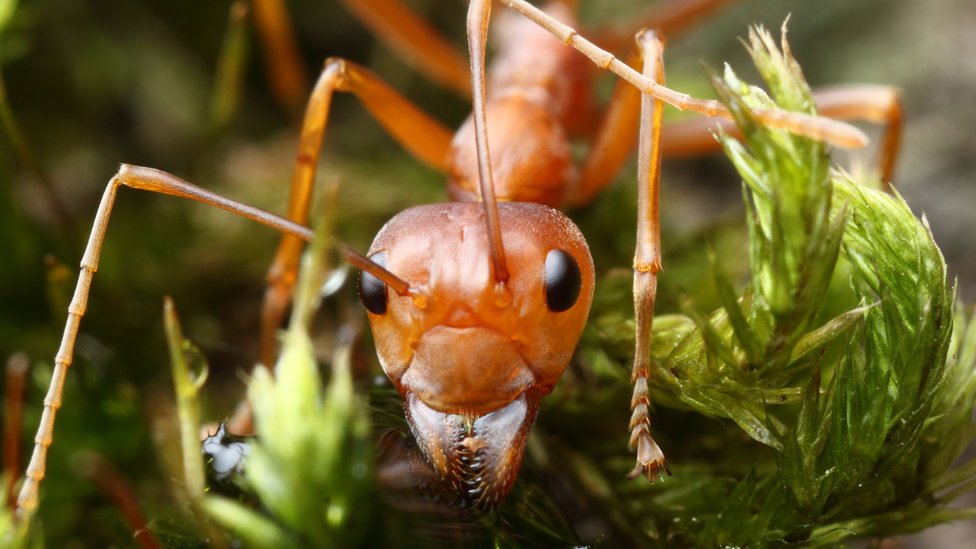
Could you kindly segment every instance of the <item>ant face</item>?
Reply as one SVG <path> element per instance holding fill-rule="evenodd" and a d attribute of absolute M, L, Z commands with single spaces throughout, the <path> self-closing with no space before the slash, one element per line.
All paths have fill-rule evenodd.
<path fill-rule="evenodd" d="M 360 275 L 360 294 L 367 308 L 381 365 L 402 395 L 412 429 L 424 454 L 443 480 L 450 482 L 472 503 L 484 506 L 506 495 L 518 471 L 526 437 L 536 415 L 540 398 L 551 391 L 570 359 L 583 328 L 592 299 L 594 279 L 592 259 L 581 233 L 566 216 L 548 207 L 529 203 L 499 203 L 499 213 L 510 278 L 504 285 L 495 282 L 489 258 L 488 241 L 482 204 L 467 202 L 414 207 L 396 216 L 378 233 L 369 256 L 422 292 L 419 296 L 400 296 L 367 272 Z"/>

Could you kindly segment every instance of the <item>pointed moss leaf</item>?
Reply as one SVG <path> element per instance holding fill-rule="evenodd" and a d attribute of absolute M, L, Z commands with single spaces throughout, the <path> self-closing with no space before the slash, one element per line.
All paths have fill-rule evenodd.
<path fill-rule="evenodd" d="M 787 39 L 787 26 L 784 21 L 781 31 L 781 39 L 779 48 L 769 31 L 760 26 L 750 28 L 747 49 L 764 80 L 770 87 L 772 93 L 780 107 L 789 110 L 815 114 L 815 107 L 812 94 L 799 66 L 792 54 Z"/>
<path fill-rule="evenodd" d="M 13 508 L 7 505 L 2 505 L 0 508 L 0 546 L 11 549 L 23 549 L 29 547 L 43 547 L 43 538 L 39 535 L 33 536 L 29 536 L 29 532 L 30 520 L 15 520 Z M 0 486 L 9 486 L 10 479 L 5 472 L 0 477 Z M 33 543 L 31 543 L 31 537 L 33 537 Z"/>
<path fill-rule="evenodd" d="M 684 295 L 681 300 L 681 305 L 682 311 L 695 323 L 703 337 L 708 351 L 723 362 L 728 366 L 734 368 L 738 368 L 739 362 L 734 355 L 732 350 L 725 342 L 716 329 L 711 320 L 697 310 L 694 304 L 689 296 Z"/>
<path fill-rule="evenodd" d="M 962 306 L 957 305 L 952 335 L 948 352 L 948 359 L 942 396 L 934 401 L 932 413 L 940 419 L 925 426 L 922 438 L 922 454 L 926 461 L 926 475 L 934 478 L 942 476 L 976 437 L 976 428 L 971 411 L 976 407 L 976 309 L 968 317 Z M 937 483 L 932 490 L 938 490 L 964 481 L 976 475 L 976 461 L 970 461 L 971 471 L 945 484 Z"/>
<path fill-rule="evenodd" d="M 918 501 L 892 511 L 840 522 L 831 523 L 814 529 L 810 536 L 809 547 L 836 547 L 840 542 L 856 537 L 878 537 L 917 532 L 936 525 L 954 521 L 970 520 L 976 517 L 976 508 L 930 510 Z"/>
<path fill-rule="evenodd" d="M 192 501 L 203 497 L 206 485 L 200 437 L 200 408 L 197 395 L 206 379 L 208 370 L 202 355 L 197 348 L 184 338 L 172 299 L 166 298 L 164 305 L 164 323 L 171 360 L 171 370 L 176 396 L 182 458 L 184 488 Z M 197 367 L 191 368 L 190 359 Z"/>
<path fill-rule="evenodd" d="M 820 397 L 821 383 L 821 373 L 819 368 L 815 368 L 812 373 L 810 382 L 807 386 L 793 432 L 784 437 L 786 442 L 783 454 L 780 459 L 779 470 L 794 499 L 797 509 L 806 514 L 816 513 L 823 507 L 825 492 L 822 487 L 825 479 L 818 467 L 818 463 L 824 441 L 825 432 Z"/>
<path fill-rule="evenodd" d="M 944 261 L 927 228 L 914 217 L 902 199 L 871 190 L 857 187 L 846 178 L 838 182 L 839 194 L 849 201 L 853 210 L 851 226 L 844 240 L 845 255 L 855 267 L 854 287 L 863 300 L 880 300 L 880 305 L 867 313 L 865 323 L 865 351 L 863 355 L 868 381 L 874 380 L 884 391 L 877 396 L 891 405 L 890 415 L 878 420 L 895 433 L 904 434 L 908 444 L 931 410 L 932 401 L 942 384 L 953 317 L 952 297 L 946 278 Z"/>
<path fill-rule="evenodd" d="M 323 278 L 330 271 L 327 260 L 329 250 L 328 221 L 323 221 L 313 244 L 304 256 L 298 283 L 298 295 L 289 329 L 283 336 L 282 351 L 273 376 L 265 367 L 257 368 L 248 387 L 258 438 L 252 445 L 245 470 L 247 482 L 268 514 L 267 520 L 282 528 L 290 539 L 299 539 L 308 546 L 326 547 L 355 545 L 364 533 L 374 448 L 369 439 L 370 425 L 366 405 L 353 387 L 349 352 L 354 338 L 350 328 L 340 328 L 332 355 L 329 383 L 323 388 L 308 329 L 319 298 L 318 289 Z"/>
<path fill-rule="evenodd" d="M 761 302 L 778 320 L 767 344 L 766 357 L 774 365 L 788 362 L 791 350 L 816 311 L 835 264 L 841 228 L 829 223 L 831 195 L 826 148 L 822 144 L 759 126 L 750 113 L 751 108 L 772 106 L 768 97 L 752 88 L 747 95 L 735 92 L 745 88 L 731 70 L 726 70 L 724 79 L 713 78 L 713 84 L 720 98 L 729 105 L 745 137 L 745 146 L 725 134 L 719 138 L 747 186 L 746 201 L 750 224 L 750 259 L 754 286 Z M 769 50 L 771 43 L 761 41 L 755 33 L 751 50 L 758 64 L 773 64 L 772 71 L 794 66 Z M 775 100 L 782 95 L 799 96 L 805 92 L 788 88 L 803 85 L 802 75 L 797 75 L 770 82 Z"/>
<path fill-rule="evenodd" d="M 232 532 L 249 546 L 263 548 L 276 548 L 295 547 L 296 543 L 279 526 L 259 513 L 236 502 L 222 497 L 210 496 L 203 500 L 203 505 L 206 510 L 214 519 Z"/>
<path fill-rule="evenodd" d="M 0 35 L 5 30 L 15 14 L 17 8 L 18 0 L 0 0 Z"/>
<path fill-rule="evenodd" d="M 976 333 L 954 302 L 942 259 L 924 220 L 917 219 L 899 197 L 866 190 L 831 169 L 824 144 L 760 125 L 750 109 L 779 106 L 812 114 L 811 94 L 785 43 L 779 51 L 767 32 L 756 30 L 747 44 L 769 87 L 769 95 L 742 82 L 730 68 L 714 80 L 717 95 L 727 104 L 743 135 L 741 142 L 723 134 L 718 137 L 742 179 L 749 244 L 750 283 L 739 297 L 711 257 L 721 309 L 705 314 L 683 299 L 683 315 L 661 316 L 655 324 L 651 350 L 653 371 L 648 381 L 655 404 L 733 421 L 741 432 L 729 434 L 727 421 L 696 436 L 696 443 L 676 444 L 662 436 L 662 446 L 674 462 L 676 477 L 692 473 L 709 498 L 667 483 L 617 494 L 634 496 L 614 510 L 621 513 L 633 504 L 632 522 L 653 535 L 653 544 L 751 546 L 789 543 L 832 547 L 851 538 L 920 529 L 973 511 L 946 511 L 945 504 L 976 485 L 976 464 L 952 464 L 976 433 L 971 414 L 976 401 Z M 618 313 L 602 313 L 597 326 L 607 337 L 586 341 L 620 364 L 626 364 L 626 347 L 633 344 L 632 323 Z"/>
<path fill-rule="evenodd" d="M 715 282 L 722 305 L 727 315 L 738 343 L 744 351 L 749 363 L 753 365 L 758 364 L 762 353 L 761 344 L 750 326 L 737 296 L 727 276 L 718 264 L 714 251 L 709 246 L 708 255 Z"/>
<path fill-rule="evenodd" d="M 863 318 L 868 311 L 878 303 L 862 306 L 836 316 L 818 328 L 804 335 L 798 342 L 793 351 L 791 361 L 795 362 L 813 350 L 822 348 L 845 332 Z"/>

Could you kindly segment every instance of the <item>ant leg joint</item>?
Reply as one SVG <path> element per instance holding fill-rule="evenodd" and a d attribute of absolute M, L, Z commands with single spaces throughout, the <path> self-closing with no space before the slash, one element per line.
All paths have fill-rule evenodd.
<path fill-rule="evenodd" d="M 348 62 L 346 59 L 339 57 L 328 57 L 323 64 L 323 73 L 331 72 L 333 71 L 341 75 L 345 75 L 347 71 L 347 66 Z"/>
<path fill-rule="evenodd" d="M 662 266 L 659 258 L 651 261 L 635 261 L 634 265 L 634 269 L 637 273 L 655 275 L 662 271 Z"/>
<path fill-rule="evenodd" d="M 645 27 L 638 31 L 635 37 L 636 44 L 639 50 L 644 50 L 645 45 L 651 44 L 649 45 L 657 44 L 662 50 L 666 42 L 666 38 L 659 30 L 652 28 Z"/>

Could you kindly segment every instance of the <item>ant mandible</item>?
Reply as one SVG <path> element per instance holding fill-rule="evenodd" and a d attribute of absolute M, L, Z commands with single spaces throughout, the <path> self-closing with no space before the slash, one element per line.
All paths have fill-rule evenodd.
<path fill-rule="evenodd" d="M 18 500 L 18 516 L 29 516 L 35 508 L 64 384 L 117 189 L 123 186 L 177 196 L 212 205 L 279 230 L 285 234 L 272 266 L 262 321 L 262 356 L 269 365 L 274 336 L 288 303 L 302 246 L 313 235 L 306 225 L 315 170 L 334 91 L 353 92 L 390 133 L 416 157 L 450 175 L 448 192 L 460 202 L 413 207 L 391 219 L 376 237 L 367 256 L 340 245 L 342 257 L 361 270 L 360 285 L 381 364 L 404 399 L 408 420 L 420 447 L 439 478 L 466 504 L 490 508 L 511 490 L 541 398 L 552 390 L 573 354 L 587 316 L 593 292 L 594 270 L 588 247 L 574 223 L 550 206 L 585 203 L 609 183 L 633 147 L 638 124 L 639 193 L 634 288 L 636 335 L 630 447 L 638 452 L 634 473 L 654 481 L 667 467 L 663 454 L 651 436 L 647 382 L 651 325 L 660 260 L 658 189 L 663 102 L 710 116 L 730 117 L 723 105 L 674 92 L 663 85 L 663 41 L 653 32 L 640 32 L 634 63 L 643 68 L 642 74 L 573 31 L 572 2 L 553 2 L 543 11 L 521 0 L 501 1 L 527 18 L 504 22 L 509 34 L 492 69 L 491 95 L 487 95 L 484 62 L 492 0 L 471 0 L 467 20 L 473 113 L 455 137 L 364 68 L 342 59 L 329 59 L 311 95 L 303 124 L 286 219 L 214 194 L 157 169 L 123 165 L 107 185 L 87 244 L 32 455 Z M 589 75 L 585 62 L 561 43 L 567 44 L 622 78 L 591 141 L 591 151 L 578 171 L 569 156 L 566 128 L 579 128 L 593 107 L 588 103 Z M 755 112 L 758 121 L 843 146 L 861 146 L 866 140 L 858 130 L 833 120 L 774 110 Z M 830 96 L 825 111 L 843 116 L 877 119 L 876 112 L 888 113 L 889 139 L 897 148 L 898 122 L 896 96 L 884 88 Z M 378 7 L 379 18 L 393 15 L 382 6 L 399 5 L 398 0 L 362 1 L 360 5 Z M 670 143 L 678 151 L 700 145 L 701 134 Z M 694 6 L 703 14 L 723 0 L 702 0 Z M 889 154 L 883 168 L 888 175 L 893 161 Z"/>

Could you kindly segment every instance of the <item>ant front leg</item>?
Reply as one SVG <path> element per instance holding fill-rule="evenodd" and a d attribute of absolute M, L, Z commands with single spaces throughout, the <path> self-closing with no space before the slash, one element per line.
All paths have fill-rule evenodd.
<path fill-rule="evenodd" d="M 300 241 L 308 242 L 314 237 L 313 231 L 302 225 L 254 207 L 229 199 L 156 169 L 127 165 L 122 165 L 117 173 L 109 182 L 102 197 L 80 265 L 80 270 L 74 293 L 68 308 L 68 315 L 59 349 L 55 358 L 55 365 L 37 432 L 33 451 L 17 501 L 15 516 L 18 521 L 29 519 L 37 508 L 40 484 L 46 474 L 46 457 L 53 440 L 54 425 L 57 412 L 61 406 L 67 371 L 71 365 L 81 320 L 86 311 L 91 283 L 97 268 L 111 213 L 119 187 L 123 186 L 187 199 L 213 206 L 272 228 Z M 368 258 L 340 243 L 338 252 L 346 261 L 378 278 L 400 294 L 409 294 L 412 290 L 408 284 Z"/>
<path fill-rule="evenodd" d="M 71 364 L 81 320 L 86 311 L 91 283 L 97 268 L 100 254 L 118 189 L 122 186 L 180 197 L 211 205 L 276 229 L 295 238 L 307 241 L 312 238 L 312 231 L 301 225 L 253 207 L 228 199 L 158 170 L 122 164 L 118 173 L 110 180 L 102 197 L 81 263 L 75 290 L 68 308 L 68 316 L 59 349 L 55 358 L 55 365 L 36 436 L 34 448 L 17 501 L 16 516 L 19 521 L 28 519 L 37 507 L 40 484 L 46 473 L 46 457 L 53 440 L 55 417 L 62 403 L 63 392 L 67 371 Z"/>
<path fill-rule="evenodd" d="M 635 351 L 632 379 L 634 390 L 631 403 L 632 413 L 629 425 L 631 432 L 629 447 L 637 452 L 636 466 L 629 475 L 630 479 L 640 475 L 653 482 L 664 472 L 671 474 L 663 453 L 651 436 L 650 399 L 647 381 L 650 367 L 650 341 L 657 287 L 657 274 L 661 269 L 659 193 L 663 102 L 642 94 L 638 154 L 638 211 L 636 243 L 634 262 Z M 643 59 L 643 76 L 664 84 L 663 40 L 652 32 L 644 31 L 637 36 Z"/>
<path fill-rule="evenodd" d="M 449 130 L 417 108 L 365 68 L 343 59 L 331 59 L 326 62 L 325 67 L 313 91 L 307 107 L 291 182 L 291 191 L 287 218 L 299 224 L 307 224 L 317 162 L 329 115 L 332 95 L 336 91 L 353 93 L 390 134 L 411 154 L 434 169 L 444 171 L 444 163 L 452 136 Z M 281 325 L 291 298 L 291 290 L 296 280 L 298 265 L 303 243 L 300 239 L 286 235 L 281 241 L 268 274 L 262 317 L 260 348 L 260 361 L 267 366 L 273 364 L 275 352 L 275 333 Z"/>

